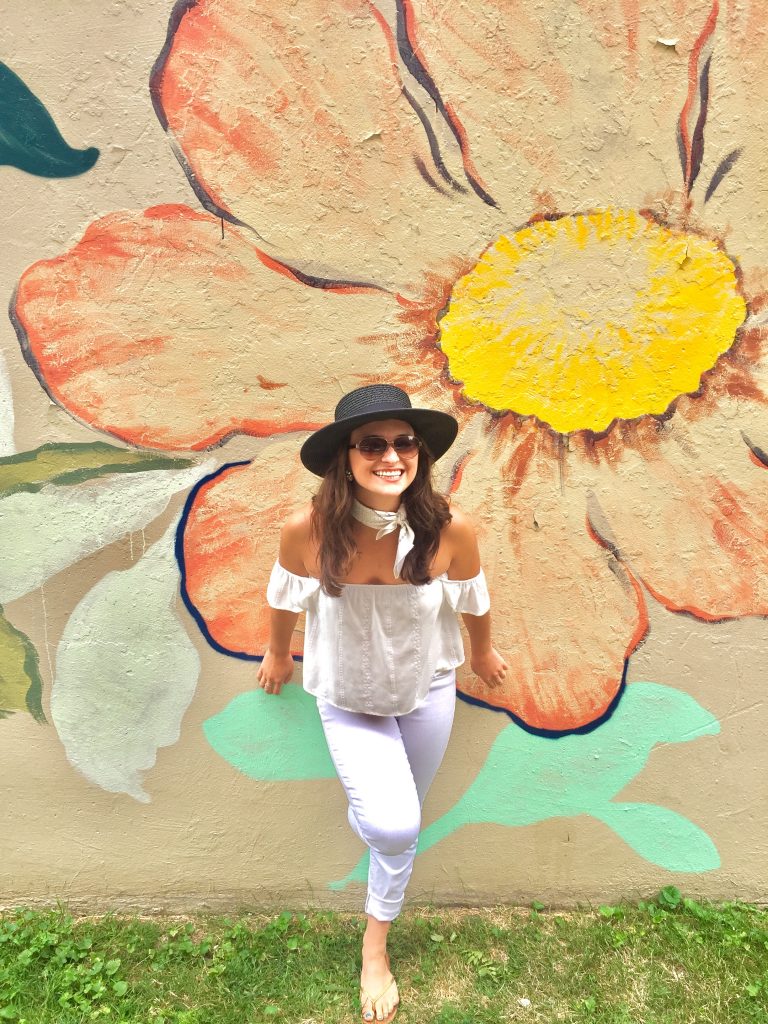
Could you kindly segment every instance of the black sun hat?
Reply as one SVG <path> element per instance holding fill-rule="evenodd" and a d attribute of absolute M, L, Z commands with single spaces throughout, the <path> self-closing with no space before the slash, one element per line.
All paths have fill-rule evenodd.
<path fill-rule="evenodd" d="M 433 410 L 413 408 L 409 396 L 401 388 L 388 384 L 373 384 L 356 389 L 343 396 L 336 407 L 334 421 L 318 430 L 307 439 L 301 448 L 300 457 L 305 467 L 318 476 L 324 476 L 342 442 L 357 427 L 369 421 L 388 419 L 400 419 L 410 424 L 425 443 L 434 458 L 438 459 L 450 448 L 458 433 L 458 421 L 449 414 Z"/>

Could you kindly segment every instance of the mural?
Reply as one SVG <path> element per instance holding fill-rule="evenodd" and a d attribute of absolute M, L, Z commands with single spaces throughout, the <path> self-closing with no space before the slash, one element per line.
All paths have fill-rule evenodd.
<path fill-rule="evenodd" d="M 402 385 L 421 404 L 449 411 L 460 420 L 460 437 L 441 483 L 477 523 L 493 600 L 496 638 L 511 670 L 503 688 L 490 690 L 465 671 L 459 691 L 478 716 L 501 711 L 505 723 L 481 770 L 452 808 L 424 832 L 422 850 L 472 822 L 516 826 L 578 814 L 600 819 L 644 860 L 674 872 L 716 869 L 719 856 L 706 832 L 671 808 L 620 799 L 621 790 L 644 769 L 653 746 L 715 735 L 720 725 L 689 694 L 656 683 L 626 683 L 629 660 L 649 633 L 648 595 L 668 611 L 710 623 L 768 614 L 768 475 L 766 212 L 755 203 L 764 145 L 741 117 L 763 58 L 754 34 L 756 15 L 721 11 L 717 0 L 678 3 L 673 38 L 657 5 L 573 0 L 544 22 L 536 5 L 397 0 L 392 20 L 369 0 L 308 0 L 301 6 L 238 0 L 178 0 L 149 82 L 153 108 L 191 187 L 190 201 L 103 214 L 61 255 L 37 261 L 21 275 L 10 312 L 24 358 L 50 399 L 78 421 L 119 443 L 6 456 L 0 466 L 23 485 L 0 493 L 0 511 L 14 531 L 44 515 L 59 524 L 62 543 L 44 552 L 31 534 L 1 569 L 0 601 L 11 601 L 95 550 L 156 519 L 175 495 L 187 495 L 177 520 L 131 569 L 106 575 L 72 612 L 58 652 L 50 710 L 70 762 L 97 786 L 147 800 L 142 778 L 160 747 L 175 743 L 200 670 L 199 643 L 222 655 L 220 669 L 262 657 L 268 631 L 264 594 L 279 525 L 314 486 L 297 460 L 302 433 L 323 424 L 342 392 L 380 379 Z M 239 771 L 257 780 L 294 782 L 333 775 L 310 702 L 293 686 L 279 699 L 244 693 L 204 724 L 209 746 Z M 43 717 L 39 666 L 30 640 L 2 620 L 0 707 Z M 172 600 L 180 591 L 189 616 L 183 629 Z M 94 644 L 107 645 L 109 668 L 93 659 Z M 361 877 L 361 864 L 339 886 Z"/>

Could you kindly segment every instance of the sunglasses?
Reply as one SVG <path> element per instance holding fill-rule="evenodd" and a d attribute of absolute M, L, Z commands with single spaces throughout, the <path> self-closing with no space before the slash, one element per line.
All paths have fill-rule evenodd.
<path fill-rule="evenodd" d="M 420 440 L 412 435 L 403 434 L 394 438 L 391 442 L 384 437 L 377 435 L 371 435 L 364 437 L 356 443 L 348 445 L 349 449 L 356 448 L 365 459 L 372 460 L 382 457 L 391 446 L 396 454 L 404 458 L 412 458 L 417 454 L 421 444 Z"/>

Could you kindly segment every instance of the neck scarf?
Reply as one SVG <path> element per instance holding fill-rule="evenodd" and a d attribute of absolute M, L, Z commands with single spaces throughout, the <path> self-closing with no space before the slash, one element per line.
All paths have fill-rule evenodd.
<path fill-rule="evenodd" d="M 377 540 L 396 530 L 400 529 L 393 571 L 395 578 L 399 578 L 405 558 L 414 546 L 414 533 L 408 521 L 405 507 L 402 503 L 396 512 L 381 511 L 372 509 L 353 499 L 352 512 L 353 517 L 365 525 L 377 530 L 376 536 Z"/>

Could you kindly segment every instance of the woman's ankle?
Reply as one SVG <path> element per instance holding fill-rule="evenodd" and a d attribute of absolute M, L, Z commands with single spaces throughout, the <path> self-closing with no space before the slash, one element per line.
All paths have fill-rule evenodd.
<path fill-rule="evenodd" d="M 362 953 L 364 960 L 374 959 L 380 957 L 387 959 L 387 941 L 391 922 L 379 921 L 369 915 L 368 922 L 362 941 Z"/>

